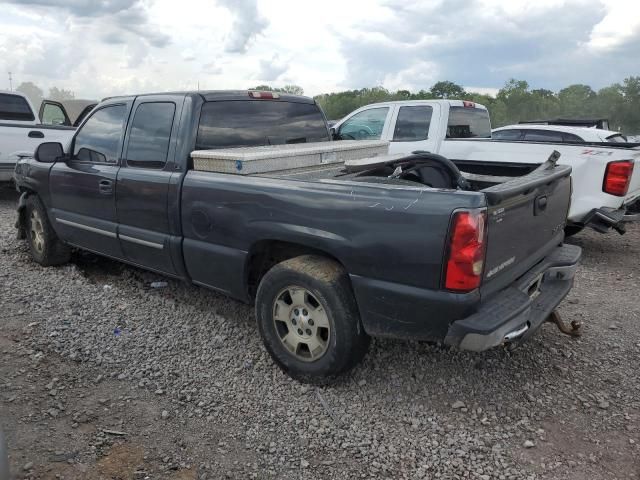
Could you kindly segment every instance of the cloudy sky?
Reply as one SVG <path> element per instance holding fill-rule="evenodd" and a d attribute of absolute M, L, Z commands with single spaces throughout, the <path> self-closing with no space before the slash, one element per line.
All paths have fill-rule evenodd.
<path fill-rule="evenodd" d="M 245 88 L 265 83 L 277 86 L 293 83 L 303 87 L 307 95 L 380 84 L 390 89 L 428 89 L 435 81 L 447 79 L 475 90 L 493 91 L 511 77 L 528 80 L 532 87 L 558 89 L 572 83 L 586 83 L 597 89 L 631 75 L 640 75 L 640 0 L 419 0 L 0 0 L 0 90 L 9 88 L 8 71 L 12 72 L 14 85 L 31 80 L 45 89 L 54 86 L 74 90 L 76 97 L 95 98 L 116 94 L 183 89 L 200 89 Z"/>

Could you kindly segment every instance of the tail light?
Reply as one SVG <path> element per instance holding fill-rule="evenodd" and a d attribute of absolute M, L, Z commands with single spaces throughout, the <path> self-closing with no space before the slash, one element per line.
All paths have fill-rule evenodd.
<path fill-rule="evenodd" d="M 470 101 L 463 101 L 463 107 L 466 108 L 475 108 L 475 103 Z"/>
<path fill-rule="evenodd" d="M 606 193 L 617 196 L 625 196 L 627 193 L 634 166 L 634 162 L 630 160 L 619 161 L 609 162 L 606 168 L 603 185 L 603 191 Z"/>
<path fill-rule="evenodd" d="M 445 274 L 445 288 L 448 290 L 464 292 L 478 288 L 481 282 L 484 266 L 486 247 L 486 210 L 476 210 L 455 211 L 451 226 L 449 248 Z"/>

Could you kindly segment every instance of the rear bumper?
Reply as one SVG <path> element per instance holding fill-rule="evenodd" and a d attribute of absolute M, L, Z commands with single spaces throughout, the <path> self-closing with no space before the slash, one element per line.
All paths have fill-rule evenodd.
<path fill-rule="evenodd" d="M 636 200 L 634 203 L 626 205 L 619 209 L 604 207 L 594 209 L 585 216 L 579 224 L 584 226 L 588 226 L 601 233 L 607 233 L 611 228 L 622 234 L 625 233 L 625 223 L 640 221 L 640 200 Z"/>
<path fill-rule="evenodd" d="M 465 350 L 482 351 L 506 343 L 526 340 L 536 331 L 564 298 L 572 287 L 574 277 L 581 254 L 581 249 L 573 245 L 562 245 L 512 285 L 482 303 L 476 312 L 469 317 L 452 322 L 445 337 L 445 343 Z"/>

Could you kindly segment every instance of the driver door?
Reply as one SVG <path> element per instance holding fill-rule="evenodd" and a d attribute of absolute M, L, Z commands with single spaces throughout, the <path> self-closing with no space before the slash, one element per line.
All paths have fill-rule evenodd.
<path fill-rule="evenodd" d="M 78 131 L 71 144 L 68 159 L 64 162 L 56 162 L 51 168 L 49 181 L 53 219 L 56 224 L 56 231 L 63 241 L 76 246 L 115 258 L 124 258 L 117 236 L 116 191 L 116 181 L 121 159 L 126 120 L 131 109 L 132 101 L 123 98 L 94 111 L 88 119 Z"/>
<path fill-rule="evenodd" d="M 40 122 L 44 125 L 71 126 L 71 122 L 63 105 L 59 102 L 44 99 L 40 107 L 39 114 Z"/>
<path fill-rule="evenodd" d="M 378 106 L 364 109 L 357 111 L 338 126 L 336 136 L 341 140 L 377 140 L 381 139 L 385 140 L 392 109 L 388 106 Z"/>

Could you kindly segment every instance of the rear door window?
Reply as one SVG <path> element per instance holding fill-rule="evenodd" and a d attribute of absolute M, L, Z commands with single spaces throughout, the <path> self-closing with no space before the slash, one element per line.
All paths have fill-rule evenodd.
<path fill-rule="evenodd" d="M 246 101 L 217 101 L 205 103 L 202 108 L 196 144 L 196 149 L 208 149 L 302 143 L 330 141 L 324 117 L 317 105 L 276 100 L 248 100 Z"/>
<path fill-rule="evenodd" d="M 389 111 L 389 107 L 379 107 L 365 110 L 357 113 L 348 119 L 339 127 L 338 136 L 344 140 L 375 140 L 381 138 L 387 115 Z"/>
<path fill-rule="evenodd" d="M 27 101 L 22 97 L 18 95 L 6 94 L 0 94 L 0 120 L 23 121 L 34 121 L 35 119 L 34 115 Z"/>
<path fill-rule="evenodd" d="M 450 106 L 446 138 L 491 138 L 491 126 L 488 111 L 480 108 L 468 107 Z"/>
<path fill-rule="evenodd" d="M 561 132 L 548 131 L 542 130 L 526 130 L 524 134 L 524 140 L 529 141 L 543 142 L 562 143 L 563 141 L 563 137 Z"/>
<path fill-rule="evenodd" d="M 168 102 L 141 103 L 136 109 L 129 135 L 126 159 L 128 166 L 147 168 L 163 168 L 166 162 L 175 112 L 175 104 Z"/>
<path fill-rule="evenodd" d="M 394 132 L 393 141 L 398 142 L 419 141 L 427 139 L 433 111 L 432 106 L 401 106 L 398 112 Z"/>

